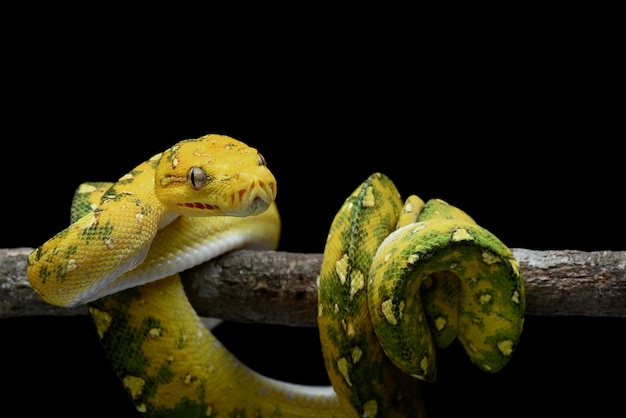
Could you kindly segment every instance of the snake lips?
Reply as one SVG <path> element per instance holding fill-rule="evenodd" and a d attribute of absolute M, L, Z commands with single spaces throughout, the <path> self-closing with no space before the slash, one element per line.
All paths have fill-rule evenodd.
<path fill-rule="evenodd" d="M 237 189 L 236 184 L 229 187 L 236 190 L 228 193 L 224 193 L 225 197 L 224 199 L 207 202 L 181 202 L 177 203 L 179 210 L 184 210 L 188 215 L 190 209 L 194 216 L 214 216 L 219 215 L 242 216 L 247 216 L 259 214 L 265 211 L 274 200 L 276 193 L 276 188 L 275 183 L 265 184 L 255 179 L 250 179 L 246 182 L 251 185 L 244 189 Z M 237 182 L 240 182 L 240 177 L 247 177 L 239 174 Z"/>

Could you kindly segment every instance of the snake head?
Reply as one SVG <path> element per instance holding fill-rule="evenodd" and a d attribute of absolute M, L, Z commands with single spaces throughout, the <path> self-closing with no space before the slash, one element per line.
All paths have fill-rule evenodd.
<path fill-rule="evenodd" d="M 213 216 L 217 215 L 246 216 L 259 214 L 265 211 L 275 199 L 277 190 L 275 178 L 266 165 L 265 159 L 257 150 L 233 138 L 222 135 L 211 134 L 195 139 L 184 140 L 164 152 L 155 169 L 155 188 L 157 197 L 168 209 L 186 216 Z"/>

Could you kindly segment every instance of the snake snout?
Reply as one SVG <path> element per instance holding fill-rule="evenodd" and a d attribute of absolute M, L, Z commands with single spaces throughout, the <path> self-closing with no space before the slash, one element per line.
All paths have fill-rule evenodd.
<path fill-rule="evenodd" d="M 276 193 L 275 183 L 266 183 L 260 180 L 254 180 L 251 184 L 242 197 L 240 203 L 242 207 L 247 206 L 250 214 L 258 214 L 266 210 L 274 200 Z"/>
<path fill-rule="evenodd" d="M 234 189 L 230 197 L 229 205 L 234 211 L 244 215 L 252 215 L 259 214 L 266 210 L 272 203 L 276 196 L 276 184 L 275 180 L 269 181 L 255 177 L 240 174 L 238 178 L 238 187 Z"/>

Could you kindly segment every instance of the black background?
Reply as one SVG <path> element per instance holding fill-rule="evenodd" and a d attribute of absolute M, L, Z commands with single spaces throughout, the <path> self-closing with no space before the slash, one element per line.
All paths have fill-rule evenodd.
<path fill-rule="evenodd" d="M 521 35 L 498 42 L 488 33 L 468 41 L 462 35 L 435 47 L 430 38 L 417 41 L 410 28 L 382 38 L 363 27 L 366 38 L 357 42 L 351 36 L 320 44 L 315 27 L 294 46 L 283 43 L 287 34 L 277 31 L 268 41 L 223 48 L 230 35 L 209 36 L 192 50 L 185 49 L 187 38 L 174 43 L 167 36 L 113 40 L 114 28 L 76 25 L 72 30 L 58 26 L 29 45 L 17 47 L 8 39 L 3 86 L 2 163 L 2 231 L 0 248 L 35 247 L 67 225 L 72 192 L 81 181 L 116 179 L 147 158 L 179 140 L 213 132 L 231 135 L 261 150 L 278 181 L 278 202 L 283 224 L 280 250 L 296 252 L 321 252 L 331 219 L 346 196 L 371 173 L 379 170 L 393 179 L 401 193 L 441 198 L 463 209 L 512 248 L 598 250 L 625 250 L 623 212 L 623 112 L 618 112 L 615 64 L 610 48 L 600 48 L 583 34 L 530 41 Z M 610 416 L 622 408 L 622 381 L 626 368 L 622 339 L 626 324 L 622 318 L 528 317 L 520 347 L 502 373 L 487 375 L 472 365 L 456 345 L 440 353 L 438 381 L 423 385 L 431 418 L 462 413 L 484 416 Z M 87 318 L 13 318 L 0 320 L 0 356 L 4 363 L 1 408 L 40 415 L 83 416 L 133 416 L 133 409 L 99 349 L 97 338 Z M 218 330 L 219 338 L 246 363 L 271 376 L 304 383 L 326 383 L 316 330 L 228 323 Z"/>

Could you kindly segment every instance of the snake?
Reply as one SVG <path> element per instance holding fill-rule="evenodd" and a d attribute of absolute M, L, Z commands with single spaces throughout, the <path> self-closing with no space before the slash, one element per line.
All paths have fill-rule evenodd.
<path fill-rule="evenodd" d="M 523 280 L 513 254 L 497 237 L 478 225 L 464 212 L 436 198 L 425 202 L 413 194 L 403 202 L 393 182 L 381 172 L 370 175 L 343 203 L 330 225 L 318 279 L 318 321 L 321 349 L 331 385 L 316 386 L 282 381 L 260 374 L 241 362 L 213 334 L 188 301 L 179 273 L 230 251 L 247 248 L 262 251 L 277 250 L 282 226 L 276 203 L 277 182 L 260 151 L 228 135 L 212 134 L 180 141 L 130 170 L 115 182 L 86 182 L 79 184 L 72 201 L 69 226 L 33 250 L 28 256 L 27 275 L 32 288 L 44 302 L 63 307 L 86 305 L 105 354 L 138 414 L 147 417 L 418 417 L 427 416 L 418 382 L 436 379 L 436 350 L 459 340 L 473 363 L 493 374 L 506 365 L 519 342 L 523 325 L 525 301 Z"/>

